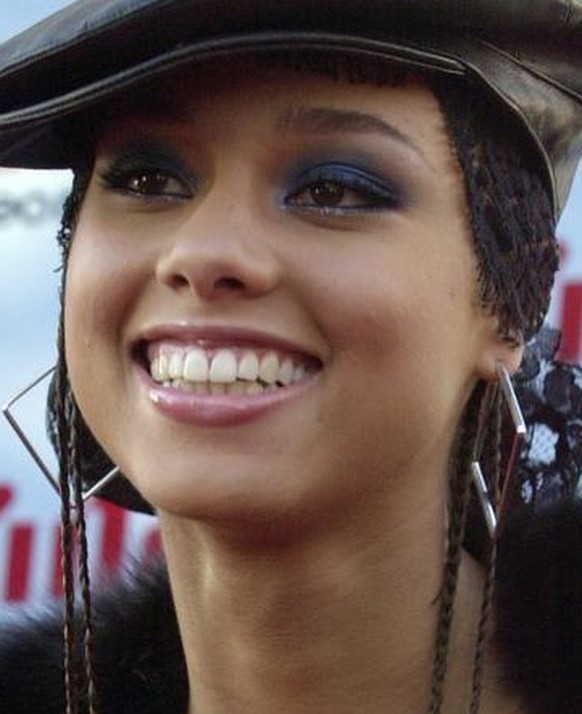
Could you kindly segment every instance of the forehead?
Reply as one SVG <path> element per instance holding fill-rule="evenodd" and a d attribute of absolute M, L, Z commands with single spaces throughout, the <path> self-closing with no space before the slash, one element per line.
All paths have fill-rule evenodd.
<path fill-rule="evenodd" d="M 399 134 L 401 139 L 421 144 L 428 136 L 444 134 L 444 121 L 436 98 L 424 78 L 400 66 L 330 58 L 297 58 L 290 55 L 263 58 L 251 57 L 208 62 L 187 67 L 161 78 L 109 105 L 101 115 L 99 124 L 178 125 L 192 129 L 208 126 L 217 132 L 222 124 L 231 125 L 250 113 L 259 124 L 261 119 L 275 131 L 334 132 L 370 132 Z"/>

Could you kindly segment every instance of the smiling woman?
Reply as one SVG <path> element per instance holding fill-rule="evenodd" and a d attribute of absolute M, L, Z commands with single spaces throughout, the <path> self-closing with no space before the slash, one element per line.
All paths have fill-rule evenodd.
<path fill-rule="evenodd" d="M 0 50 L 0 90 L 17 98 L 0 116 L 0 155 L 6 165 L 71 166 L 76 174 L 59 235 L 64 262 L 59 356 L 49 399 L 49 426 L 60 462 L 65 592 L 65 688 L 43 680 L 4 695 L 13 711 L 173 711 L 192 714 L 399 714 L 405 712 L 506 714 L 573 711 L 579 689 L 533 678 L 538 658 L 518 655 L 524 632 L 490 628 L 496 622 L 511 623 L 512 589 L 524 583 L 510 546 L 517 534 L 538 533 L 543 513 L 573 506 L 581 459 L 577 442 L 582 394 L 580 370 L 539 364 L 546 333 L 529 347 L 521 371 L 530 422 L 551 424 L 560 447 L 549 461 L 531 437 L 519 454 L 524 421 L 510 381 L 545 316 L 558 256 L 553 224 L 566 195 L 582 140 L 577 23 L 552 15 L 555 4 L 540 2 L 529 33 L 520 3 L 502 11 L 506 38 L 496 45 L 499 8 L 488 0 L 447 23 L 434 23 L 444 4 L 355 3 L 347 18 L 333 0 L 312 7 L 297 0 L 265 10 L 261 1 L 230 9 L 219 3 L 108 2 L 106 9 L 85 0 Z M 125 620 L 99 599 L 93 620 L 84 531 L 83 492 L 114 467 L 119 476 L 100 491 L 107 499 L 158 514 L 171 584 L 117 592 Z M 30 624 L 8 640 L 7 658 L 38 656 Z M 540 375 L 553 378 L 551 412 L 525 380 Z M 82 608 L 75 614 L 74 541 L 78 537 Z M 541 464 L 550 464 L 560 498 L 546 495 Z M 560 48 L 539 55 L 538 30 Z M 558 660 L 579 655 L 579 647 L 564 639 Z M 6 682 L 25 675 L 5 666 Z M 561 411 L 560 384 L 565 385 L 568 407 Z M 54 623 L 37 625 L 54 637 Z M 492 106 L 504 122 L 490 123 Z M 60 663 L 44 651 L 51 669 Z"/>
<path fill-rule="evenodd" d="M 458 418 L 477 377 L 493 379 L 495 358 L 516 362 L 519 351 L 502 344 L 494 320 L 477 309 L 475 261 L 464 211 L 461 175 L 451 155 L 437 101 L 428 89 L 412 79 L 396 89 L 353 85 L 295 71 L 258 70 L 245 80 L 245 63 L 223 63 L 206 67 L 172 87 L 182 101 L 180 121 L 119 117 L 106 126 L 97 142 L 95 168 L 80 211 L 69 256 L 65 311 L 65 338 L 68 369 L 78 405 L 103 447 L 148 501 L 162 511 L 179 509 L 181 516 L 248 519 L 252 533 L 277 516 L 298 532 L 304 520 L 329 532 L 336 512 L 345 516 L 344 498 L 368 501 L 363 480 L 353 481 L 354 472 L 370 473 L 370 496 L 378 507 L 381 490 L 388 489 L 378 515 L 384 531 L 387 509 L 402 510 L 391 481 L 397 478 L 412 487 L 421 474 L 432 497 L 441 482 Z M 414 468 L 405 455 L 418 448 L 417 433 L 427 433 L 426 452 L 417 451 Z M 370 449 L 356 437 L 362 431 L 387 449 Z M 431 397 L 422 406 L 410 396 L 416 387 Z M 441 378 L 435 382 L 426 362 L 427 354 Z M 202 380 L 195 370 L 206 360 L 210 365 Z M 301 378 L 291 383 L 284 373 L 297 369 Z M 432 297 L 430 306 L 418 285 L 424 285 Z M 358 394 L 375 395 L 356 406 Z M 152 382 L 153 369 L 168 366 Z M 237 427 L 226 430 L 208 429 L 216 425 Z"/>

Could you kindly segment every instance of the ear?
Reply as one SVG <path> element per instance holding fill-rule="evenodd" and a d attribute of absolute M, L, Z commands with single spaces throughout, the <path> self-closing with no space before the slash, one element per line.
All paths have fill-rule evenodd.
<path fill-rule="evenodd" d="M 501 335 L 496 325 L 494 330 L 487 336 L 486 341 L 482 348 L 476 367 L 477 376 L 481 379 L 489 383 L 498 381 L 497 364 L 501 362 L 512 376 L 518 369 L 521 363 L 523 356 L 525 347 L 522 335 L 508 336 Z"/>

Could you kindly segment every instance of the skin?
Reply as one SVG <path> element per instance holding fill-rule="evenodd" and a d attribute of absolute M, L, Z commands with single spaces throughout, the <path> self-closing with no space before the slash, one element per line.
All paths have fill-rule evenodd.
<path fill-rule="evenodd" d="M 98 140 L 95 169 L 79 218 L 68 267 L 65 313 L 67 356 L 73 390 L 89 426 L 124 473 L 159 512 L 193 694 L 191 708 L 199 714 L 397 713 L 426 710 L 443 554 L 448 459 L 462 410 L 478 379 L 493 380 L 498 359 L 513 371 L 522 355 L 498 336 L 496 320 L 478 309 L 475 265 L 461 178 L 437 102 L 422 80 L 411 76 L 400 86 L 355 85 L 280 68 L 258 69 L 224 62 L 165 81 L 162 99 L 157 90 L 112 111 Z M 322 370 L 292 399 L 248 423 L 220 426 L 185 423 L 162 414 L 136 372 L 135 345 L 145 331 L 158 324 L 187 325 L 201 330 L 243 328 L 290 341 L 318 359 Z M 478 566 L 463 562 L 445 712 L 466 709 L 481 577 Z M 328 165 L 341 163 L 340 203 L 321 209 L 313 187 Z M 314 123 L 313 108 L 365 113 L 379 122 Z M 483 712 L 519 711 L 493 680 L 487 680 Z M 152 181 L 152 163 L 135 154 L 135 137 L 156 143 L 155 172 L 165 171 L 163 180 Z M 382 187 L 382 203 L 370 211 L 370 182 L 354 185 L 354 166 Z"/>

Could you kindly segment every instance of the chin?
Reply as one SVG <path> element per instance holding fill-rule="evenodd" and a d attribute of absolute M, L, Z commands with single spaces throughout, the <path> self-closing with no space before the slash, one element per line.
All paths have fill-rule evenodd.
<path fill-rule="evenodd" d="M 143 496 L 159 513 L 199 522 L 220 524 L 223 528 L 231 524 L 238 529 L 242 526 L 263 528 L 268 524 L 296 523 L 301 517 L 301 504 L 308 500 L 301 485 L 296 483 L 294 489 L 290 480 L 283 473 L 257 466 L 241 467 L 240 456 L 233 465 L 220 464 L 215 457 L 209 465 L 198 462 L 194 468 L 172 468 L 168 462 L 157 468 L 139 471 L 139 478 L 129 478 Z"/>

